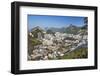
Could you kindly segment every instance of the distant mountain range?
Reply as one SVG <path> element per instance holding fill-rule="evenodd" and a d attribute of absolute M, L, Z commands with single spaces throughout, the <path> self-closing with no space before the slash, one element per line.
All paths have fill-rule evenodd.
<path fill-rule="evenodd" d="M 76 34 L 80 31 L 78 30 L 85 29 L 88 27 L 86 26 L 79 27 L 71 24 L 72 25 L 70 25 L 67 27 L 57 28 L 53 27 L 55 28 L 52 27 L 45 30 L 50 30 L 54 32 L 60 32 L 65 33 Z"/>
<path fill-rule="evenodd" d="M 69 27 L 68 26 L 64 32 L 67 33 L 73 34 L 77 34 L 78 32 L 81 28 L 82 27 L 78 27 L 76 26 L 71 24 Z"/>
<path fill-rule="evenodd" d="M 42 28 L 38 26 L 31 29 L 31 32 L 37 30 L 38 29 L 39 30 L 48 32 L 49 30 L 50 33 L 59 32 L 65 33 L 76 34 L 80 31 L 79 30 L 83 29 L 87 29 L 87 26 L 86 25 L 81 27 L 79 27 L 71 24 L 67 27 L 58 28 L 54 27 L 46 28 Z"/>

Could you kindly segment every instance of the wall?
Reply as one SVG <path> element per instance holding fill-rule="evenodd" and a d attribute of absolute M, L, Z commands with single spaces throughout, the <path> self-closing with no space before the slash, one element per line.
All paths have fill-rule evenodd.
<path fill-rule="evenodd" d="M 11 8 L 10 3 L 15 0 L 1 0 L 0 5 L 0 76 L 14 76 L 14 75 L 10 73 L 10 59 L 11 47 L 10 49 L 11 45 L 11 38 L 10 40 L 11 36 L 10 38 L 11 34 L 10 32 L 11 28 Z M 52 3 L 67 4 L 82 5 L 98 6 L 99 14 L 100 12 L 100 0 L 19 0 L 22 1 L 39 2 Z M 100 72 L 100 68 L 97 70 L 92 70 L 78 71 L 62 72 L 49 73 L 45 73 L 35 74 L 33 75 L 36 76 L 56 76 L 54 75 L 59 76 L 64 76 L 68 75 L 66 76 L 71 76 L 75 75 L 80 76 L 80 75 L 82 76 L 86 75 L 89 76 L 94 75 L 92 76 L 96 75 L 94 76 L 99 76 Z M 24 76 L 32 76 L 33 74 L 27 74 Z M 98 16 L 98 22 L 100 19 L 100 13 Z M 99 38 L 98 42 L 99 42 L 100 42 L 100 35 L 98 36 Z M 98 52 L 99 54 L 98 58 L 100 58 L 100 52 L 100 51 Z M 99 60 L 99 68 L 100 66 L 100 59 Z M 99 22 L 98 26 L 100 24 Z M 100 26 L 97 27 L 100 28 Z M 100 30 L 98 31 L 99 33 L 100 31 Z M 99 45 L 100 43 L 98 43 Z M 22 74 L 21 76 L 23 76 Z"/>

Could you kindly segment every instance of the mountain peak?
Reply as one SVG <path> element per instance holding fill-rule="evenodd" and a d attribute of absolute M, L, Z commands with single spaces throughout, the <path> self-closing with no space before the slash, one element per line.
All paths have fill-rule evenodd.
<path fill-rule="evenodd" d="M 75 25 L 71 24 L 70 23 L 69 27 L 72 28 L 77 27 Z"/>
<path fill-rule="evenodd" d="M 42 30 L 43 32 L 43 29 L 39 26 L 37 26 L 33 28 L 32 27 L 31 31 L 34 31 L 38 29 L 38 30 Z"/>

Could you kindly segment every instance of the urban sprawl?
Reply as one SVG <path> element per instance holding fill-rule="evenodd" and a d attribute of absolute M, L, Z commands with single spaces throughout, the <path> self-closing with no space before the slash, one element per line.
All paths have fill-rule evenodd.
<path fill-rule="evenodd" d="M 76 34 L 69 33 L 57 32 L 53 32 L 53 33 L 45 31 L 41 28 L 38 26 L 36 27 L 35 27 L 30 31 L 28 33 L 28 60 L 53 60 L 62 59 L 66 59 L 66 55 L 67 55 L 74 51 L 78 51 L 80 49 L 84 49 L 84 47 L 86 51 L 87 49 L 88 41 L 87 37 L 88 37 L 87 33 L 87 29 L 82 29 L 78 30 L 78 33 Z M 82 57 L 84 58 L 87 57 L 84 53 Z M 81 58 L 80 54 L 77 54 L 77 58 L 79 57 Z M 73 30 L 73 27 L 70 28 Z M 71 58 L 74 59 L 74 58 L 75 57 Z"/>

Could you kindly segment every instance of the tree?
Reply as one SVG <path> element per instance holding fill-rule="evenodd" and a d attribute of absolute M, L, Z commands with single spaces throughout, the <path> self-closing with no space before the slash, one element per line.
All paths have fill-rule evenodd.
<path fill-rule="evenodd" d="M 84 19 L 84 27 L 83 25 L 82 29 L 87 29 L 88 27 L 88 18 L 86 16 Z"/>

